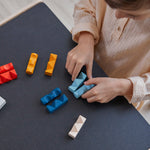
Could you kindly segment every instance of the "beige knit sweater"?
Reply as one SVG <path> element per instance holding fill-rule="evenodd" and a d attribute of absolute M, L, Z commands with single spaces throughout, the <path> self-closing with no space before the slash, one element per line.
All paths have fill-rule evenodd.
<path fill-rule="evenodd" d="M 80 34 L 80 32 L 85 31 L 92 33 L 95 39 L 95 60 L 106 73 L 109 77 L 122 78 L 128 78 L 132 81 L 133 85 L 133 94 L 131 99 L 127 98 L 130 103 L 135 103 L 140 102 L 143 100 L 150 100 L 150 57 L 150 18 L 140 21 L 124 18 L 125 19 L 117 19 L 115 16 L 115 10 L 111 9 L 103 0 L 80 0 L 80 2 L 75 5 L 74 15 L 74 19 L 75 25 L 72 31 L 73 39 L 74 41 L 78 42 L 78 38 Z"/>

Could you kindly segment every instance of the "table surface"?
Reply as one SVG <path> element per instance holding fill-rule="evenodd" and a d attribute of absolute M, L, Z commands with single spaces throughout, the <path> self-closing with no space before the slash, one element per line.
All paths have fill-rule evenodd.
<path fill-rule="evenodd" d="M 150 127 L 137 111 L 122 97 L 118 97 L 108 104 L 102 104 L 96 103 L 90 104 L 82 99 L 75 99 L 72 94 L 68 91 L 68 87 L 72 82 L 70 76 L 65 69 L 65 65 L 67 52 L 73 48 L 75 44 L 71 39 L 71 35 L 68 31 L 48 8 L 45 4 L 40 3 L 13 20 L 9 22 L 0 28 L 0 46 L 1 50 L 0 61 L 0 65 L 3 65 L 12 62 L 18 74 L 18 79 L 4 84 L 0 86 L 0 95 L 7 100 L 7 104 L 0 110 L 0 150 L 45 150 L 49 149 L 54 150 L 58 149 L 65 150 L 85 150 L 97 149 L 108 150 L 127 150 L 131 149 L 138 150 L 144 150 L 150 148 Z M 46 110 L 46 107 L 40 103 L 40 98 L 47 94 L 58 86 L 69 99 L 68 103 L 50 115 Z M 74 141 L 67 135 L 79 115 L 82 115 L 88 119 L 76 139 Z M 50 53 L 54 53 L 58 54 L 58 58 L 56 64 L 53 76 L 49 77 L 45 76 L 44 72 L 46 68 Z M 39 56 L 35 71 L 32 76 L 28 76 L 25 72 L 31 52 L 37 52 Z M 94 63 L 93 76 L 106 76 L 96 63 Z"/>

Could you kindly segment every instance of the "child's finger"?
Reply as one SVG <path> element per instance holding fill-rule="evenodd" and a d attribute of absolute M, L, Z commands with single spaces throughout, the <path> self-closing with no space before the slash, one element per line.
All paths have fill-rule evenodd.
<path fill-rule="evenodd" d="M 87 99 L 96 95 L 95 91 L 95 87 L 93 88 L 82 95 L 82 98 Z"/>
<path fill-rule="evenodd" d="M 92 65 L 94 64 L 88 64 L 86 67 L 87 71 L 87 75 L 90 80 L 92 77 Z"/>
<path fill-rule="evenodd" d="M 91 78 L 83 83 L 86 85 L 97 84 L 98 83 L 98 79 L 96 78 Z"/>
<path fill-rule="evenodd" d="M 68 67 L 68 72 L 72 75 L 74 68 L 76 64 L 77 63 L 73 60 L 71 60 Z"/>
<path fill-rule="evenodd" d="M 95 96 L 93 96 L 87 99 L 88 103 L 92 103 L 98 101 L 97 97 Z"/>
<path fill-rule="evenodd" d="M 78 75 L 83 65 L 81 64 L 76 64 L 73 71 L 72 77 L 72 81 L 74 81 Z"/>
<path fill-rule="evenodd" d="M 70 58 L 68 54 L 67 56 L 65 68 L 68 70 L 69 62 L 70 64 Z"/>

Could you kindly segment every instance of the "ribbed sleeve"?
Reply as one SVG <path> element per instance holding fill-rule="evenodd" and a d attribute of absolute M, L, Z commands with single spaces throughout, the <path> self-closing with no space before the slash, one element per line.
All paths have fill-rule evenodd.
<path fill-rule="evenodd" d="M 95 0 L 82 0 L 75 5 L 73 17 L 74 17 L 74 26 L 72 30 L 72 37 L 74 41 L 78 43 L 78 40 L 81 32 L 85 31 L 89 32 L 94 36 L 95 44 L 97 44 L 99 39 L 99 31 L 97 25 L 96 17 L 95 6 L 95 2 L 96 4 Z"/>
<path fill-rule="evenodd" d="M 146 73 L 141 76 L 130 77 L 127 79 L 130 79 L 133 84 L 133 93 L 132 97 L 130 101 L 130 103 L 135 103 L 140 102 L 146 100 L 150 100 L 150 73 Z"/>

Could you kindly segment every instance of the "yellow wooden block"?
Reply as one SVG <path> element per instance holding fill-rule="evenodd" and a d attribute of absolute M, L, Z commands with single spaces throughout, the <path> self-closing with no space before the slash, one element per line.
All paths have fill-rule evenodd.
<path fill-rule="evenodd" d="M 34 71 L 36 63 L 38 58 L 38 54 L 34 53 L 31 53 L 31 54 L 28 64 L 26 71 L 27 74 L 32 75 Z"/>
<path fill-rule="evenodd" d="M 47 67 L 45 71 L 45 75 L 52 76 L 55 65 L 57 59 L 57 55 L 52 53 L 51 52 L 50 56 L 47 66 Z"/>

